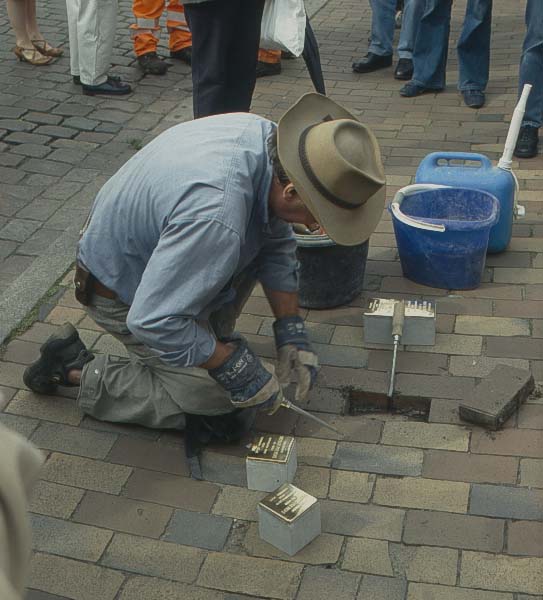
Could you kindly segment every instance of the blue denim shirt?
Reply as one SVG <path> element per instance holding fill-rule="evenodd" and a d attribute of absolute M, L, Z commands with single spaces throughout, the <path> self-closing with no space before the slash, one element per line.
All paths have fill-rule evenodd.
<path fill-rule="evenodd" d="M 295 292 L 298 284 L 294 237 L 289 224 L 269 214 L 268 200 L 273 172 L 267 152 L 267 139 L 276 127 L 274 123 L 255 115 L 240 113 L 215 116 L 180 124 L 162 133 L 128 161 L 101 189 L 93 205 L 90 222 L 78 245 L 78 258 L 99 281 L 114 291 L 124 303 L 130 305 L 127 326 L 136 338 L 157 352 L 163 361 L 173 366 L 184 367 L 202 364 L 214 353 L 216 341 L 207 321 L 211 312 L 233 299 L 232 278 L 249 267 L 264 287 L 280 291 Z"/>

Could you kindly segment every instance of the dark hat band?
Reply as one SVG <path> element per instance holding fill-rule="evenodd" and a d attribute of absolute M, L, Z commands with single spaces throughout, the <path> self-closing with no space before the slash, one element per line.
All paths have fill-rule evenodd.
<path fill-rule="evenodd" d="M 320 181 L 313 170 L 308 159 L 306 149 L 306 139 L 309 132 L 320 123 L 316 123 L 306 128 L 302 133 L 299 140 L 298 152 L 302 167 L 306 175 L 311 183 L 321 195 L 338 207 L 349 210 L 357 209 L 360 206 L 346 202 L 329 191 Z"/>

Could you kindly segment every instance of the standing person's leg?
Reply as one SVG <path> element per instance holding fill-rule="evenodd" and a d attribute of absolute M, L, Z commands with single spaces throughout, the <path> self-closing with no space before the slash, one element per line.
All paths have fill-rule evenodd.
<path fill-rule="evenodd" d="M 413 62 L 414 70 L 412 80 L 399 91 L 401 95 L 407 97 L 413 97 L 429 91 L 442 91 L 445 86 L 445 79 L 452 4 L 452 0 L 426 0 L 425 10 L 421 19 L 413 50 Z"/>
<path fill-rule="evenodd" d="M 370 0 L 370 4 L 372 11 L 372 19 L 370 40 L 370 44 L 367 55 L 352 65 L 353 71 L 360 73 L 365 73 L 388 67 L 392 65 L 393 46 L 393 40 L 395 24 L 396 6 L 396 0 Z"/>
<path fill-rule="evenodd" d="M 7 10 L 11 26 L 15 34 L 16 41 L 16 45 L 13 51 L 19 59 L 19 60 L 29 62 L 36 65 L 41 65 L 50 63 L 53 58 L 42 55 L 34 46 L 28 30 L 28 9 L 27 0 L 7 0 Z"/>
<path fill-rule="evenodd" d="M 229 25 L 233 28 L 233 36 L 230 43 L 229 54 L 227 64 L 227 112 L 249 112 L 253 93 L 256 81 L 256 70 L 260 37 L 260 30 L 264 5 L 264 0 L 228 0 L 238 6 Z"/>
<path fill-rule="evenodd" d="M 467 105 L 473 108 L 480 108 L 485 102 L 484 91 L 488 82 L 489 72 L 492 5 L 492 0 L 468 0 L 462 31 L 457 46 L 459 65 L 459 82 L 458 87 L 462 94 Z"/>
<path fill-rule="evenodd" d="M 118 5 L 117 0 L 108 0 L 102 3 L 95 0 L 79 0 L 79 7 L 77 23 L 77 30 L 79 45 L 80 78 L 83 86 L 83 92 L 88 95 L 102 94 L 111 95 L 124 95 L 131 91 L 131 87 L 117 78 L 109 77 L 107 73 L 111 65 L 111 59 L 116 30 Z"/>
<path fill-rule="evenodd" d="M 79 52 L 79 38 L 77 30 L 77 25 L 80 2 L 82 0 L 66 0 L 67 15 L 69 39 L 70 57 L 70 71 L 75 83 L 80 83 Z"/>
<path fill-rule="evenodd" d="M 167 26 L 170 36 L 169 41 L 170 57 L 174 59 L 180 60 L 191 66 L 192 52 L 192 36 L 185 15 L 183 5 L 177 0 L 170 0 L 167 9 Z"/>
<path fill-rule="evenodd" d="M 531 158 L 537 155 L 539 130 L 543 123 L 543 5 L 541 0 L 528 0 L 525 14 L 526 30 L 519 70 L 519 97 L 525 84 L 531 84 L 532 88 L 528 99 L 519 137 L 515 151 L 515 156 L 522 158 Z"/>
<path fill-rule="evenodd" d="M 193 104 L 194 118 L 198 118 L 228 112 L 226 96 L 227 92 L 227 64 L 233 59 L 229 55 L 230 45 L 233 34 L 233 23 L 238 0 L 213 0 L 199 3 L 185 5 L 185 13 L 192 35 L 192 62 Z"/>
<path fill-rule="evenodd" d="M 401 80 L 410 80 L 413 75 L 413 50 L 421 18 L 424 11 L 425 0 L 406 0 L 403 7 L 401 28 L 397 50 L 398 50 L 399 61 L 394 74 L 395 78 Z"/>
<path fill-rule="evenodd" d="M 169 65 L 157 56 L 157 46 L 159 41 L 160 27 L 160 17 L 163 13 L 165 4 L 164 0 L 133 0 L 132 10 L 136 21 L 130 25 L 134 46 L 134 51 L 138 60 L 138 64 L 142 71 L 147 74 L 162 75 L 166 73 Z"/>
<path fill-rule="evenodd" d="M 47 43 L 40 31 L 37 21 L 36 10 L 36 0 L 26 0 L 27 30 L 33 45 L 42 55 L 56 58 L 61 56 L 63 53 L 63 49 L 59 47 L 54 47 Z"/>

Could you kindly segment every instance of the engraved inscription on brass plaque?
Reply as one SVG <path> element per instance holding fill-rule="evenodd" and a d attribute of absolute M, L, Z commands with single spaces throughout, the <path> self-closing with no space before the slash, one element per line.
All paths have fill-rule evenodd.
<path fill-rule="evenodd" d="M 277 435 L 262 435 L 255 439 L 248 454 L 247 458 L 251 460 L 264 460 L 282 463 L 287 463 L 295 439 L 291 436 Z"/>
<path fill-rule="evenodd" d="M 292 522 L 306 511 L 310 507 L 317 502 L 317 499 L 296 487 L 291 484 L 284 484 L 279 488 L 267 496 L 260 502 L 260 505 L 287 522 Z"/>

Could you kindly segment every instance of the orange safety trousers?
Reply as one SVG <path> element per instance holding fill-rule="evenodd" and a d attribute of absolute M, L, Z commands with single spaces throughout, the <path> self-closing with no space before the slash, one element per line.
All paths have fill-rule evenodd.
<path fill-rule="evenodd" d="M 151 52 L 156 52 L 161 28 L 159 23 L 160 17 L 164 11 L 166 4 L 165 0 L 133 0 L 133 13 L 135 17 L 135 23 L 130 26 L 134 43 L 136 57 Z M 185 18 L 183 5 L 177 0 L 169 0 L 167 5 L 166 26 L 169 33 L 169 51 L 178 51 L 191 46 L 191 34 Z"/>
<path fill-rule="evenodd" d="M 275 64 L 281 62 L 281 50 L 268 50 L 260 48 L 258 55 L 258 61 L 268 63 Z"/>

